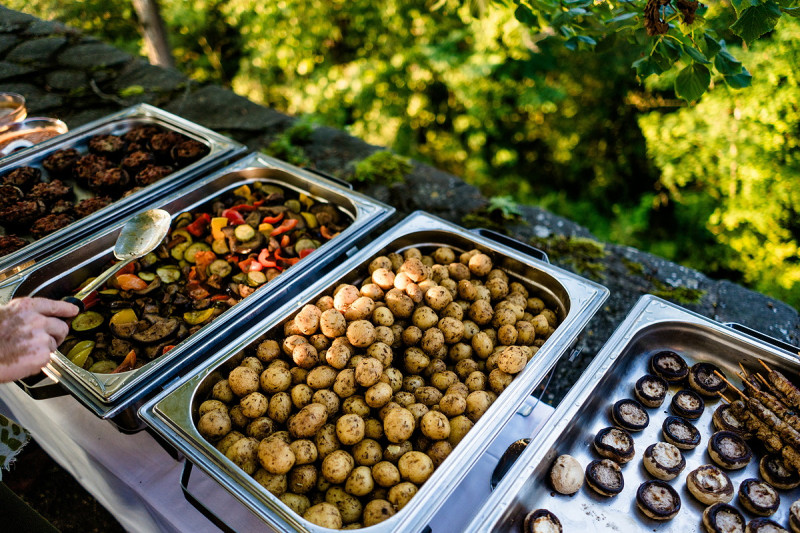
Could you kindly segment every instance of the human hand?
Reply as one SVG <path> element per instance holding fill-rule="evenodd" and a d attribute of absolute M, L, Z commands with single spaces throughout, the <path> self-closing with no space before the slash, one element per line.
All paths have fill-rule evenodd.
<path fill-rule="evenodd" d="M 0 382 L 13 381 L 37 373 L 49 360 L 50 355 L 63 342 L 69 331 L 67 323 L 61 319 L 75 316 L 79 311 L 78 307 L 66 302 L 36 297 L 26 297 L 11 300 L 8 304 L 0 307 Z"/>

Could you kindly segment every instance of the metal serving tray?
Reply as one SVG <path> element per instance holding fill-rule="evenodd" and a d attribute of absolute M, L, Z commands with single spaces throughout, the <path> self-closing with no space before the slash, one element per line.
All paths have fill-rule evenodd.
<path fill-rule="evenodd" d="M 195 427 L 197 409 L 222 371 L 241 357 L 241 351 L 270 332 L 279 328 L 304 305 L 331 291 L 339 283 L 359 284 L 368 274 L 368 265 L 375 257 L 413 247 L 429 252 L 440 246 L 448 246 L 461 251 L 478 248 L 495 256 L 495 265 L 505 269 L 513 280 L 520 281 L 558 312 L 560 324 L 523 371 L 500 396 L 409 503 L 397 514 L 385 522 L 365 529 L 371 531 L 421 531 L 499 432 L 547 373 L 568 350 L 586 324 L 609 294 L 605 287 L 530 257 L 521 252 L 422 212 L 412 214 L 374 242 L 365 247 L 278 311 L 260 321 L 241 337 L 234 339 L 192 374 L 146 403 L 139 414 L 154 430 L 263 520 L 279 531 L 328 531 L 301 518 L 229 460 L 199 434 Z"/>
<path fill-rule="evenodd" d="M 637 508 L 635 497 L 639 484 L 652 478 L 643 468 L 641 458 L 646 447 L 663 439 L 661 428 L 663 420 L 670 414 L 669 402 L 680 387 L 672 386 L 661 408 L 649 409 L 650 423 L 644 431 L 634 435 L 636 455 L 632 461 L 622 466 L 624 490 L 614 498 L 601 497 L 585 485 L 573 496 L 564 496 L 554 492 L 549 482 L 549 472 L 554 459 L 561 454 L 573 455 L 585 469 L 590 461 L 600 458 L 593 448 L 593 438 L 599 430 L 612 424 L 609 411 L 615 401 L 633 397 L 633 387 L 637 379 L 648 372 L 648 363 L 652 354 L 667 349 L 680 353 L 690 366 L 696 362 L 707 361 L 719 366 L 731 382 L 742 388 L 741 381 L 736 375 L 740 361 L 749 371 L 762 371 L 759 359 L 795 380 L 800 367 L 797 357 L 763 341 L 691 312 L 653 296 L 648 295 L 641 298 L 560 404 L 549 420 L 520 456 L 468 527 L 469 533 L 520 532 L 525 515 L 534 509 L 548 509 L 559 518 L 565 531 L 701 531 L 702 511 L 706 508 L 686 490 L 686 478 L 689 472 L 704 464 L 714 464 L 707 453 L 707 443 L 714 430 L 711 420 L 714 411 L 722 401 L 706 400 L 705 412 L 694 424 L 700 431 L 703 440 L 695 450 L 683 451 L 687 467 L 670 483 L 680 495 L 682 506 L 676 517 L 663 523 L 645 517 Z M 761 453 L 754 453 L 754 459 L 742 470 L 727 471 L 736 492 L 744 478 L 759 478 L 758 463 Z M 780 491 L 781 503 L 779 511 L 770 518 L 787 527 L 789 505 L 800 497 L 800 488 L 790 491 Z M 744 509 L 735 496 L 731 503 L 740 510 L 748 521 L 756 517 Z M 732 399 L 738 395 L 730 390 L 725 395 Z"/>
<path fill-rule="evenodd" d="M 61 229 L 31 243 L 16 252 L 0 257 L 0 281 L 46 258 L 79 239 L 111 224 L 138 209 L 146 203 L 169 191 L 173 191 L 227 159 L 240 154 L 246 150 L 245 146 L 204 127 L 147 104 L 141 104 L 94 121 L 76 129 L 0 159 L 0 176 L 21 166 L 39 167 L 46 177 L 48 172 L 40 167 L 44 159 L 58 150 L 74 148 L 83 154 L 87 152 L 87 143 L 92 136 L 103 134 L 121 134 L 140 124 L 155 124 L 201 142 L 209 148 L 209 153 L 197 161 L 172 173 L 164 178 L 129 195 Z M 78 200 L 94 197 L 93 193 L 77 186 L 70 180 L 66 180 L 72 185 Z"/>
<path fill-rule="evenodd" d="M 151 204 L 145 208 L 162 208 L 173 216 L 206 205 L 216 197 L 245 184 L 257 182 L 273 183 L 337 206 L 353 221 L 350 226 L 306 258 L 218 317 L 211 323 L 180 343 L 166 354 L 133 371 L 117 374 L 95 374 L 75 366 L 61 352 L 55 352 L 44 371 L 47 376 L 58 382 L 100 416 L 107 419 L 116 416 L 173 375 L 191 360 L 202 354 L 202 345 L 227 336 L 237 324 L 246 324 L 281 303 L 281 299 L 300 290 L 297 285 L 307 274 L 312 276 L 393 213 L 393 209 L 362 195 L 268 156 L 252 154 L 245 158 Z M 113 258 L 113 248 L 124 219 L 98 233 L 87 237 L 0 284 L 0 302 L 4 303 L 16 296 L 41 296 L 59 298 L 68 294 L 85 279 L 100 272 Z M 132 431 L 139 423 L 134 412 L 119 423 Z"/>

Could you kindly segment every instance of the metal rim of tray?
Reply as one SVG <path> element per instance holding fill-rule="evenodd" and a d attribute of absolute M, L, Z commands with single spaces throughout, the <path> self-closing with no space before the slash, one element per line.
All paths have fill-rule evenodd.
<path fill-rule="evenodd" d="M 559 346 L 563 350 L 552 359 L 534 357 L 519 379 L 515 379 L 427 482 L 402 510 L 384 522 L 364 529 L 372 531 L 386 530 L 421 531 L 476 462 L 498 432 L 571 344 L 608 295 L 605 287 L 538 260 L 528 258 L 517 251 L 426 213 L 418 211 L 410 215 L 386 233 L 315 283 L 291 302 L 253 326 L 249 334 L 232 342 L 218 351 L 218 355 L 145 403 L 139 411 L 139 416 L 155 431 L 244 504 L 249 510 L 280 531 L 319 531 L 324 530 L 297 516 L 275 497 L 260 486 L 199 435 L 188 411 L 197 386 L 219 366 L 262 334 L 276 326 L 307 302 L 404 234 L 439 230 L 453 232 L 473 242 L 476 246 L 516 259 L 551 276 L 568 289 L 571 308 L 562 322 L 540 351 L 550 344 L 552 350 Z M 176 408 L 183 415 L 180 421 L 174 420 L 171 415 Z"/>

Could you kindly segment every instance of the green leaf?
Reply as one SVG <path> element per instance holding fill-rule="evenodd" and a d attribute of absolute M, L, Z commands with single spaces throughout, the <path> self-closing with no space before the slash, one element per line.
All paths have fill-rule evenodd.
<path fill-rule="evenodd" d="M 750 7 L 759 5 L 758 0 L 731 0 L 731 4 L 734 8 L 737 14 L 737 17 L 741 15 L 744 10 Z"/>
<path fill-rule="evenodd" d="M 665 71 L 660 64 L 651 57 L 648 56 L 637 60 L 632 63 L 632 68 L 636 69 L 637 76 L 642 80 L 653 74 L 659 75 Z"/>
<path fill-rule="evenodd" d="M 663 40 L 656 46 L 656 52 L 666 58 L 672 62 L 677 61 L 682 55 L 681 50 L 677 45 L 670 40 Z"/>
<path fill-rule="evenodd" d="M 790 16 L 796 17 L 800 17 L 800 7 L 795 7 L 791 8 L 782 8 L 781 11 L 786 14 Z"/>
<path fill-rule="evenodd" d="M 742 68 L 742 63 L 731 55 L 727 48 L 722 48 L 715 57 L 714 63 L 717 71 L 724 75 L 735 75 L 741 72 Z"/>
<path fill-rule="evenodd" d="M 564 0 L 564 4 L 571 6 L 579 7 L 584 8 L 590 6 L 593 2 L 593 0 Z"/>
<path fill-rule="evenodd" d="M 570 50 L 575 50 L 579 48 L 581 44 L 589 45 L 587 46 L 591 47 L 596 46 L 597 42 L 590 37 L 583 35 L 578 35 L 569 38 L 565 43 L 565 47 Z M 583 49 L 587 48 L 585 45 Z"/>
<path fill-rule="evenodd" d="M 636 17 L 639 13 L 632 12 L 628 13 L 625 13 L 621 15 L 611 18 L 604 23 L 608 25 L 624 21 L 629 20 Z"/>
<path fill-rule="evenodd" d="M 119 97 L 126 98 L 139 95 L 144 94 L 145 90 L 141 85 L 132 85 L 119 90 Z"/>
<path fill-rule="evenodd" d="M 704 34 L 704 39 L 706 51 L 706 57 L 713 58 L 722 48 L 718 41 L 713 38 L 707 33 Z"/>
<path fill-rule="evenodd" d="M 725 76 L 724 79 L 728 86 L 734 89 L 740 89 L 748 87 L 751 85 L 752 77 L 746 68 L 742 68 L 740 73 L 733 75 L 729 76 Z"/>
<path fill-rule="evenodd" d="M 730 27 L 731 31 L 740 37 L 749 45 L 758 38 L 768 32 L 773 30 L 781 16 L 781 9 L 771 0 L 757 6 L 752 6 L 745 9 L 735 23 Z"/>
<path fill-rule="evenodd" d="M 539 24 L 538 19 L 529 7 L 521 4 L 515 9 L 515 18 L 523 24 L 533 27 L 538 28 Z"/>
<path fill-rule="evenodd" d="M 707 89 L 709 85 L 711 77 L 708 68 L 700 64 L 694 63 L 679 72 L 674 84 L 674 88 L 677 96 L 687 101 L 694 101 L 700 98 Z"/>
<path fill-rule="evenodd" d="M 701 51 L 693 47 L 688 45 L 684 45 L 684 49 L 689 56 L 696 62 L 704 64 L 710 64 L 710 62 Z"/>

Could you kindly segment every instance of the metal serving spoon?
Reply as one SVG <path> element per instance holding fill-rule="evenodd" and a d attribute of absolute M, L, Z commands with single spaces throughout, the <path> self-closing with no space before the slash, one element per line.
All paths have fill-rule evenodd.
<path fill-rule="evenodd" d="M 162 241 L 169 231 L 171 220 L 169 213 L 160 209 L 153 209 L 138 213 L 125 222 L 115 243 L 114 254 L 119 261 L 98 276 L 75 295 L 64 297 L 63 300 L 77 305 L 82 311 L 84 310 L 83 299 L 89 295 L 130 262 L 147 254 L 157 247 Z"/>

